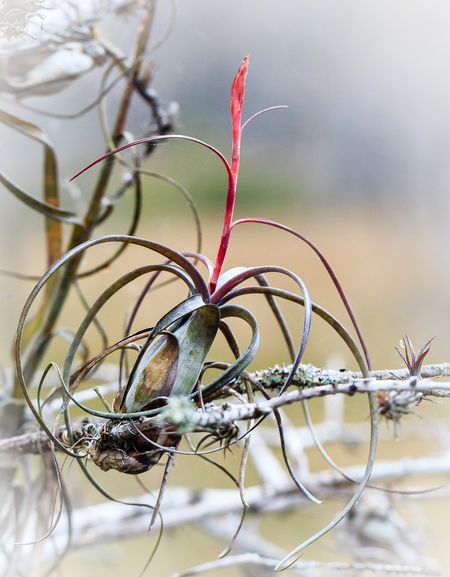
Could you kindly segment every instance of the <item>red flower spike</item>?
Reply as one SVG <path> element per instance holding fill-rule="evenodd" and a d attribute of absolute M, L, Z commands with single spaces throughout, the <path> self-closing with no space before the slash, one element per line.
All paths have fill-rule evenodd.
<path fill-rule="evenodd" d="M 243 61 L 239 70 L 234 79 L 231 90 L 231 104 L 230 108 L 231 112 L 233 148 L 232 153 L 231 165 L 234 177 L 237 179 L 237 174 L 239 161 L 241 132 L 241 113 L 244 100 L 246 75 L 248 71 L 249 56 L 246 56 Z"/>
<path fill-rule="evenodd" d="M 213 273 L 210 280 L 210 292 L 214 292 L 220 274 L 227 250 L 233 216 L 235 202 L 237 181 L 239 168 L 241 135 L 242 131 L 241 120 L 241 113 L 244 100 L 246 75 L 248 71 L 249 56 L 247 55 L 244 59 L 234 79 L 231 90 L 231 102 L 230 106 L 232 129 L 232 145 L 231 168 L 231 174 L 229 178 L 226 204 L 223 229 L 218 253 Z"/>

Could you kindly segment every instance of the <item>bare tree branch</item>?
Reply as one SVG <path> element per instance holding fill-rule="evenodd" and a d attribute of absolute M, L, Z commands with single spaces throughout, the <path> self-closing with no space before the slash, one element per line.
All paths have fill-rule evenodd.
<path fill-rule="evenodd" d="M 187 405 L 180 415 L 180 410 L 172 411 L 170 405 L 157 417 L 142 417 L 138 420 L 130 421 L 106 421 L 93 420 L 73 427 L 74 438 L 80 446 L 94 442 L 102 436 L 107 436 L 108 441 L 120 443 L 157 429 L 165 428 L 213 432 L 225 427 L 230 427 L 239 421 L 254 419 L 271 414 L 274 410 L 303 400 L 341 394 L 352 396 L 357 393 L 380 392 L 388 392 L 386 406 L 380 411 L 396 422 L 425 396 L 450 397 L 450 382 L 432 382 L 431 377 L 450 376 L 450 364 L 424 366 L 422 371 L 427 378 L 410 377 L 405 380 L 399 380 L 407 375 L 407 371 L 381 371 L 373 373 L 372 379 L 363 379 L 360 374 L 319 369 L 310 365 L 301 365 L 292 384 L 301 387 L 268 400 L 263 400 L 257 403 L 237 404 L 225 403 L 219 407 L 210 402 L 205 411 L 197 410 L 192 406 Z M 37 432 L 6 439 L 0 441 L 0 453 L 18 456 L 26 454 L 39 454 L 50 450 L 50 443 L 44 432 Z M 267 388 L 278 387 L 289 371 L 289 367 L 277 367 L 256 372 L 252 375 Z M 57 438 L 67 442 L 65 428 L 59 428 L 56 433 Z M 398 375 L 399 379 L 387 378 Z"/>
<path fill-rule="evenodd" d="M 438 577 L 442 576 L 442 572 L 432 570 L 424 569 L 420 567 L 411 567 L 396 565 L 392 565 L 365 563 L 343 563 L 339 562 L 327 563 L 312 561 L 298 562 L 288 571 L 301 575 L 305 575 L 305 570 L 312 569 L 319 569 L 323 571 L 327 571 L 327 575 L 332 575 L 331 571 L 335 571 L 336 575 L 341 574 L 343 570 L 355 572 L 354 574 L 361 574 L 356 572 L 366 571 L 376 575 L 380 573 L 384 575 L 420 575 L 430 577 Z M 245 554 L 230 556 L 194 567 L 182 573 L 173 574 L 172 577 L 190 577 L 211 571 L 228 567 L 242 565 L 253 565 L 259 567 L 265 567 L 274 568 L 279 561 L 267 558 L 255 553 L 245 553 Z"/>
<path fill-rule="evenodd" d="M 309 364 L 307 365 L 300 365 L 292 382 L 292 386 L 305 387 L 309 387 L 330 384 L 349 384 L 361 382 L 362 374 L 358 372 L 330 370 L 316 367 Z M 259 371 L 255 371 L 253 376 L 267 388 L 276 388 L 282 386 L 290 372 L 292 365 L 274 366 L 274 367 Z M 450 363 L 426 365 L 421 368 L 421 378 L 426 379 L 441 377 L 450 377 Z M 376 380 L 400 380 L 407 379 L 410 375 L 408 369 L 398 369 L 394 370 L 388 370 L 374 371 L 370 373 L 371 379 Z"/>
<path fill-rule="evenodd" d="M 152 511 L 144 505 L 153 505 L 154 501 L 148 495 L 128 497 L 123 501 L 136 503 L 136 506 L 125 506 L 119 502 L 109 502 L 74 510 L 72 514 L 72 549 L 114 541 L 136 535 L 147 534 Z M 241 513 L 242 505 L 238 492 L 234 489 L 207 489 L 203 490 L 180 487 L 168 487 L 161 507 L 165 530 L 191 523 L 196 523 L 219 516 Z M 392 489 L 392 482 L 398 481 L 403 483 L 406 478 L 436 475 L 450 475 L 450 460 L 448 455 L 434 458 L 405 459 L 401 461 L 376 462 L 371 478 L 371 485 L 387 482 Z M 246 497 L 250 513 L 281 513 L 311 506 L 310 502 L 297 489 L 291 480 L 286 486 L 277 488 L 257 485 L 246 488 Z M 322 498 L 342 498 L 354 490 L 353 485 L 335 471 L 326 471 L 310 474 L 303 481 L 308 488 L 312 488 Z M 67 521 L 63 517 L 53 535 L 52 541 L 45 544 L 47 558 L 55 556 L 55 550 L 61 550 L 67 539 Z M 356 466 L 343 469 L 345 475 L 359 479 L 364 473 L 364 466 Z M 409 497 L 442 497 L 442 489 L 423 494 L 423 487 L 415 487 L 417 494 Z M 161 522 L 157 518 L 151 532 L 157 535 Z"/>

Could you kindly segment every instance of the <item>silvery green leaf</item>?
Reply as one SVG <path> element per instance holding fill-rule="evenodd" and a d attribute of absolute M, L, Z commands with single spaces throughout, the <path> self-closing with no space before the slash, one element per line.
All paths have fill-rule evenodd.
<path fill-rule="evenodd" d="M 161 396 L 188 396 L 196 384 L 205 361 L 218 330 L 220 318 L 219 308 L 212 304 L 198 306 L 199 297 L 193 297 L 176 307 L 158 323 L 146 344 L 132 371 L 125 395 L 125 412 L 138 412 L 151 400 Z M 195 306 L 196 310 L 190 311 Z"/>

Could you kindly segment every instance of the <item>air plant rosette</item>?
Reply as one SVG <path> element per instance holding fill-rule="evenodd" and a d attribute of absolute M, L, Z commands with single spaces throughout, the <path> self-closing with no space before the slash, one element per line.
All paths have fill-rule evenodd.
<path fill-rule="evenodd" d="M 242 124 L 241 118 L 248 64 L 246 56 L 233 82 L 231 92 L 232 147 L 231 162 L 210 144 L 189 136 L 173 134 L 149 137 L 126 144 L 110 152 L 94 162 L 76 176 L 101 161 L 138 144 L 153 144 L 174 139 L 193 142 L 212 151 L 221 161 L 227 172 L 228 184 L 223 229 L 215 262 L 196 252 L 179 252 L 150 240 L 126 235 L 105 236 L 87 241 L 72 249 L 54 263 L 37 284 L 27 301 L 20 319 L 16 342 L 17 375 L 24 395 L 33 413 L 50 438 L 54 447 L 75 458 L 86 472 L 86 449 L 71 436 L 72 426 L 69 408 L 74 405 L 92 417 L 104 419 L 87 443 L 92 460 L 104 470 L 114 469 L 129 474 L 139 474 L 148 470 L 167 454 L 167 475 L 184 432 L 197 431 L 194 413 L 205 409 L 204 405 L 220 395 L 226 395 L 254 358 L 258 350 L 260 337 L 256 318 L 248 309 L 230 302 L 237 297 L 249 294 L 261 294 L 265 296 L 279 324 L 292 360 L 292 367 L 278 394 L 283 394 L 289 386 L 303 356 L 309 335 L 313 313 L 326 321 L 341 337 L 350 349 L 364 376 L 369 374 L 370 362 L 365 344 L 351 307 L 333 270 L 318 248 L 299 233 L 279 223 L 262 218 L 248 217 L 233 221 L 239 166 L 242 131 L 250 120 L 276 107 L 263 110 Z M 127 272 L 104 291 L 90 308 L 72 340 L 62 372 L 52 362 L 46 369 L 39 385 L 36 404 L 30 398 L 22 361 L 22 341 L 29 311 L 40 291 L 73 259 L 79 259 L 89 248 L 106 243 L 140 246 L 162 257 L 163 263 L 143 266 Z M 222 272 L 232 231 L 236 226 L 251 223 L 279 228 L 308 244 L 315 252 L 325 267 L 341 297 L 361 344 L 356 343 L 347 330 L 328 312 L 311 301 L 306 286 L 298 275 L 281 266 L 240 267 Z M 133 311 L 132 318 L 162 272 L 172 275 L 186 285 L 187 297 L 164 315 L 153 327 L 132 332 L 130 322 L 124 338 L 75 370 L 73 364 L 87 330 L 95 321 L 99 312 L 112 296 L 136 279 L 151 275 Z M 138 357 L 111 406 L 103 411 L 92 410 L 77 399 L 76 390 L 94 368 L 111 353 L 120 350 L 123 358 L 124 352 L 129 347 L 138 347 Z M 326 527 L 291 553 L 277 565 L 277 570 L 287 568 L 299 558 L 301 550 L 326 532 L 344 517 L 359 497 L 370 476 L 375 455 L 378 411 L 375 396 L 370 393 L 371 433 L 370 452 L 365 473 L 354 496 L 340 514 Z M 62 402 L 55 424 L 49 426 L 42 417 L 42 401 L 40 394 L 44 380 L 52 368 L 58 372 Z M 288 327 L 278 306 L 276 298 L 288 300 L 304 307 L 302 336 L 299 345 L 295 346 Z M 140 417 L 154 417 L 155 429 L 145 435 L 136 430 L 131 438 L 110 442 L 108 431 L 120 421 L 130 423 L 130 429 Z M 218 332 L 223 333 L 236 359 L 230 364 L 212 363 L 207 359 Z M 250 327 L 252 336 L 243 353 L 226 321 L 230 318 L 239 318 Z M 300 294 L 270 286 L 266 278 L 269 272 L 290 277 Z M 308 498 L 319 503 L 297 478 L 289 463 L 285 448 L 280 414 L 275 410 L 284 458 L 292 479 Z M 226 445 L 236 442 L 236 429 L 226 432 L 206 431 L 209 440 L 225 440 Z M 168 416 L 175 403 L 180 401 L 184 405 L 184 416 L 176 426 Z M 222 368 L 221 374 L 206 384 L 199 384 L 209 366 Z M 56 428 L 63 417 L 67 431 L 67 444 L 55 435 Z M 246 389 L 248 402 L 252 401 L 252 386 L 256 386 L 264 396 L 269 397 L 263 386 L 253 381 Z M 257 280 L 254 286 L 242 286 L 244 281 Z M 307 405 L 303 402 L 303 408 L 309 421 Z M 201 267 L 206 270 L 206 280 L 201 271 Z"/>
<path fill-rule="evenodd" d="M 423 393 L 414 391 L 397 391 L 394 390 L 387 392 L 384 397 L 379 399 L 379 405 L 378 412 L 387 419 L 393 421 L 395 429 L 397 428 L 402 417 L 407 414 L 414 413 L 413 407 L 418 405 L 424 398 Z M 424 342 L 418 352 L 416 353 L 408 334 L 400 341 L 400 345 L 404 353 L 396 347 L 396 350 L 405 364 L 409 372 L 409 376 L 415 378 L 420 379 L 422 366 L 426 356 L 430 350 L 431 344 L 435 337 Z"/>

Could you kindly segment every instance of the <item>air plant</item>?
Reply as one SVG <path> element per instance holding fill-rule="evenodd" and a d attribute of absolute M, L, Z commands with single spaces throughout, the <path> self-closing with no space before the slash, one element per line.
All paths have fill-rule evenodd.
<path fill-rule="evenodd" d="M 417 354 L 415 351 L 409 336 L 406 334 L 404 338 L 401 342 L 401 346 L 405 351 L 404 355 L 396 346 L 396 350 L 406 365 L 409 371 L 411 377 L 421 377 L 421 371 L 424 360 L 431 348 L 431 344 L 435 337 L 434 337 L 423 343 Z"/>
<path fill-rule="evenodd" d="M 77 176 L 101 161 L 138 144 L 151 144 L 174 139 L 189 141 L 209 149 L 220 159 L 227 172 L 228 184 L 222 233 L 215 262 L 197 252 L 179 252 L 150 240 L 127 235 L 106 236 L 86 241 L 73 248 L 56 261 L 39 281 L 27 301 L 20 319 L 16 342 L 16 359 L 18 380 L 30 408 L 56 448 L 77 459 L 81 466 L 86 470 L 83 460 L 85 453 L 71 436 L 70 403 L 74 404 L 92 417 L 100 417 L 112 424 L 125 420 L 131 423 L 140 417 L 161 415 L 172 399 L 185 399 L 194 409 L 222 394 L 229 393 L 229 387 L 242 375 L 257 353 L 260 339 L 257 320 L 248 309 L 230 302 L 235 298 L 248 294 L 263 294 L 268 301 L 280 326 L 292 360 L 291 370 L 278 394 L 284 393 L 289 386 L 303 356 L 309 335 L 313 313 L 320 316 L 336 330 L 350 349 L 364 375 L 369 375 L 370 362 L 365 344 L 351 307 L 333 270 L 318 248 L 301 234 L 277 222 L 261 218 L 251 217 L 233 220 L 238 178 L 242 132 L 249 122 L 264 112 L 281 107 L 274 107 L 258 112 L 243 124 L 241 120 L 248 63 L 246 56 L 233 82 L 231 92 L 232 151 L 230 163 L 214 146 L 190 136 L 173 134 L 147 137 L 124 145 L 106 154 L 81 171 Z M 124 246 L 139 245 L 164 258 L 160 264 L 143 266 L 128 272 L 106 289 L 89 309 L 73 338 L 62 372 L 53 363 L 46 368 L 39 387 L 37 405 L 31 401 L 22 364 L 22 341 L 29 311 L 37 296 L 60 271 L 81 257 L 89 248 L 105 243 L 120 243 Z M 236 226 L 251 223 L 279 228 L 308 244 L 316 253 L 328 272 L 349 314 L 362 348 L 362 352 L 345 328 L 329 313 L 311 301 L 306 286 L 298 275 L 280 266 L 239 267 L 222 272 L 232 232 Z M 167 473 L 186 427 L 176 429 L 166 427 L 161 423 L 150 435 L 137 434 L 133 440 L 117 445 L 108 443 L 107 426 L 102 427 L 102 435 L 90 440 L 90 456 L 103 470 L 114 469 L 131 474 L 138 474 L 148 470 L 158 462 L 164 454 L 169 454 Z M 75 370 L 73 364 L 88 329 L 96 320 L 98 313 L 111 297 L 132 281 L 145 275 L 151 275 L 134 309 L 124 338 Z M 124 350 L 138 347 L 138 357 L 109 410 L 97 411 L 81 403 L 75 394 L 76 390 L 94 368 L 110 354 L 122 350 L 121 375 L 124 367 Z M 133 318 L 162 272 L 171 274 L 186 285 L 187 297 L 164 315 L 155 326 L 132 332 Z M 350 509 L 359 497 L 370 475 L 374 460 L 377 432 L 377 408 L 374 395 L 369 395 L 371 411 L 371 446 L 366 472 L 353 498 L 336 519 L 280 562 L 278 570 L 286 568 L 298 559 L 300 551 L 335 525 Z M 44 379 L 52 367 L 58 371 L 62 404 L 55 423 L 52 428 L 43 420 L 40 393 Z M 221 367 L 223 372 L 206 385 L 200 385 L 200 379 L 210 364 L 207 358 L 218 332 L 223 333 L 235 357 L 234 363 Z M 304 307 L 303 326 L 300 344 L 296 347 L 275 298 L 287 299 Z M 243 353 L 225 320 L 230 318 L 238 318 L 248 324 L 253 334 Z M 294 281 L 302 295 L 270 286 L 265 276 L 268 272 L 287 276 Z M 284 458 L 294 482 L 313 501 L 320 502 L 307 491 L 296 477 L 290 466 L 284 446 L 280 415 L 276 412 Z M 55 427 L 63 416 L 68 432 L 67 444 L 55 436 Z M 252 278 L 258 282 L 256 286 L 240 286 Z M 226 439 L 228 444 L 235 441 L 236 431 Z M 262 394 L 268 396 L 263 387 L 256 383 Z M 199 267 L 206 269 L 206 280 Z"/>
<path fill-rule="evenodd" d="M 399 391 L 391 390 L 379 399 L 379 403 L 378 412 L 387 419 L 393 421 L 396 428 L 398 426 L 402 417 L 407 414 L 414 413 L 413 407 L 418 405 L 423 398 L 423 393 L 412 391 Z M 407 333 L 400 343 L 400 347 L 404 349 L 404 353 L 396 347 L 395 349 L 404 362 L 409 372 L 409 377 L 421 378 L 421 371 L 424 360 L 431 348 L 431 344 L 435 337 L 424 342 L 417 353 L 416 353 L 409 337 Z"/>

